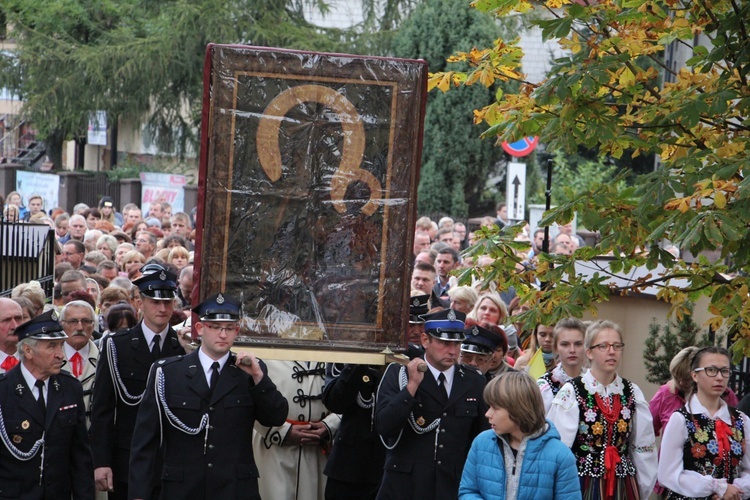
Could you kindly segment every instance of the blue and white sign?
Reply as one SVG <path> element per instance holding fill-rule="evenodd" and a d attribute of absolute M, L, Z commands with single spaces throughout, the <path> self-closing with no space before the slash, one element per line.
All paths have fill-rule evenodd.
<path fill-rule="evenodd" d="M 87 141 L 89 145 L 106 146 L 107 144 L 107 115 L 105 111 L 96 111 L 95 113 L 91 113 L 89 118 L 88 127 Z"/>
<path fill-rule="evenodd" d="M 509 162 L 506 178 L 506 202 L 508 218 L 513 221 L 517 221 L 524 220 L 525 206 L 526 176 L 526 165 L 523 163 Z"/>
<path fill-rule="evenodd" d="M 59 176 L 55 174 L 38 173 L 19 170 L 16 173 L 16 190 L 21 194 L 24 206 L 28 207 L 28 201 L 30 196 L 34 194 L 41 195 L 44 201 L 43 209 L 48 215 L 50 210 L 58 206 L 59 190 Z"/>

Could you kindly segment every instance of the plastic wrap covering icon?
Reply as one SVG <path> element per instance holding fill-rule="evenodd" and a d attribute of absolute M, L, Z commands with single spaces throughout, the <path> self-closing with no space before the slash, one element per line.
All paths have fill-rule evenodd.
<path fill-rule="evenodd" d="M 412 243 L 426 85 L 425 62 L 328 54 L 308 53 L 251 47 L 212 45 L 207 51 L 197 223 L 196 262 L 200 276 L 200 298 L 220 290 L 242 297 L 244 314 L 242 340 L 256 345 L 338 351 L 373 351 L 404 346 Z"/>

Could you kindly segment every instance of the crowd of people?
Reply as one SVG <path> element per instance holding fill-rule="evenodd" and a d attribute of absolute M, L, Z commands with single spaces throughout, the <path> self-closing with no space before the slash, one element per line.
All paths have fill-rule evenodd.
<path fill-rule="evenodd" d="M 242 318 L 240 300 L 219 292 L 193 305 L 193 220 L 164 203 L 152 203 L 146 215 L 135 205 L 118 210 L 106 196 L 95 208 L 77 206 L 73 214 L 45 212 L 43 200 L 22 212 L 10 192 L 4 220 L 52 223 L 60 246 L 52 298 L 35 282 L 20 284 L 0 307 L 0 497 L 37 498 L 207 498 L 380 499 L 531 498 L 644 499 L 653 493 L 668 498 L 750 498 L 747 416 L 737 409 L 737 397 L 728 387 L 731 359 L 723 348 L 685 348 L 669 366 L 673 377 L 649 403 L 639 387 L 617 373 L 625 348 L 624 334 L 617 323 L 566 318 L 555 325 L 527 324 L 519 318 L 535 304 L 522 303 L 512 291 L 457 285 L 455 274 L 471 236 L 464 224 L 420 218 L 415 229 L 406 360 L 386 367 L 310 361 L 259 360 L 247 351 L 231 352 Z M 562 226 L 553 248 L 563 253 L 585 243 Z M 501 206 L 488 224 L 508 225 Z M 535 230 L 529 238 L 531 252 L 541 251 Z M 661 455 L 658 459 L 656 437 L 661 435 Z M 531 377 L 540 361 L 543 372 Z"/>

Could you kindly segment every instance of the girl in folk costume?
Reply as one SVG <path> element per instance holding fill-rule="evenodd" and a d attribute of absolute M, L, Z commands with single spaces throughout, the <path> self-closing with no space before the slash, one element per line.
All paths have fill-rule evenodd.
<path fill-rule="evenodd" d="M 669 367 L 671 378 L 667 383 L 661 386 L 649 403 L 650 410 L 654 421 L 654 428 L 656 436 L 661 435 L 673 413 L 686 404 L 686 396 L 690 391 L 693 384 L 691 365 L 695 355 L 700 349 L 699 347 L 691 346 L 683 349 L 677 353 L 671 361 Z M 730 406 L 737 407 L 739 403 L 737 396 L 728 386 L 721 398 Z"/>
<path fill-rule="evenodd" d="M 558 427 L 563 442 L 570 446 L 576 458 L 583 496 L 587 500 L 612 499 L 647 499 L 656 481 L 657 459 L 652 421 L 647 403 L 640 388 L 617 374 L 624 347 L 620 326 L 610 321 L 597 321 L 588 327 L 584 341 L 585 352 L 591 368 L 583 375 L 573 379 L 562 387 L 553 401 L 547 417 Z"/>
<path fill-rule="evenodd" d="M 661 446 L 661 458 L 658 470 L 659 483 L 666 488 L 666 499 L 695 498 L 719 498 L 737 500 L 750 497 L 750 458 L 747 453 L 748 445 L 748 417 L 722 400 L 731 373 L 729 353 L 724 348 L 708 347 L 696 351 L 691 364 L 693 385 L 684 406 L 672 414 L 664 430 Z"/>
<path fill-rule="evenodd" d="M 585 324 L 577 318 L 566 318 L 557 323 L 554 329 L 553 338 L 553 349 L 560 361 L 550 370 L 537 380 L 544 402 L 545 412 L 549 412 L 553 400 L 564 384 L 581 375 L 585 358 L 584 354 Z"/>

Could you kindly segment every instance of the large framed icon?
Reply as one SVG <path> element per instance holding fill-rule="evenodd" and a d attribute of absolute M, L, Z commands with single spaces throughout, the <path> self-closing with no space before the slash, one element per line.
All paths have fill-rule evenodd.
<path fill-rule="evenodd" d="M 201 298 L 220 290 L 240 297 L 243 303 L 242 341 L 253 346 L 344 352 L 374 352 L 405 347 L 412 248 L 426 91 L 427 67 L 423 61 L 302 52 L 247 46 L 209 45 L 206 57 L 195 258 Z"/>

